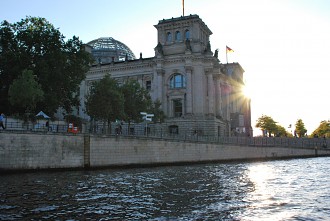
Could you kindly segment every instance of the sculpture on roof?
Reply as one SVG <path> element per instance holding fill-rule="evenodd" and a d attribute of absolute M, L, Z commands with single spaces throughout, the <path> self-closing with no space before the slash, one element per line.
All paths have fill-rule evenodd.
<path fill-rule="evenodd" d="M 159 41 L 156 47 L 156 51 L 159 53 L 157 54 L 164 55 L 163 52 L 163 47 L 161 43 Z"/>

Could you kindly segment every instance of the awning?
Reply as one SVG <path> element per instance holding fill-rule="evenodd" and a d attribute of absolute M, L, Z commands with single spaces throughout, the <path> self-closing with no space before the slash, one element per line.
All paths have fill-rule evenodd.
<path fill-rule="evenodd" d="M 41 111 L 35 116 L 38 117 L 42 117 L 47 119 L 51 118 L 47 115 L 42 111 Z"/>

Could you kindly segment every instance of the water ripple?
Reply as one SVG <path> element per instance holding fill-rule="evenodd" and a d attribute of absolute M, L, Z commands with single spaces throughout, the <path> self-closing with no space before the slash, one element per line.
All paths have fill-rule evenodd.
<path fill-rule="evenodd" d="M 0 175 L 0 220 L 21 220 L 22 218 L 30 220 L 153 220 L 157 221 L 180 220 L 275 220 L 327 220 L 330 216 L 330 180 L 327 174 L 330 169 L 329 157 L 304 159 L 248 163 L 208 164 L 200 165 L 111 170 L 52 172 L 45 172 L 5 175 Z"/>

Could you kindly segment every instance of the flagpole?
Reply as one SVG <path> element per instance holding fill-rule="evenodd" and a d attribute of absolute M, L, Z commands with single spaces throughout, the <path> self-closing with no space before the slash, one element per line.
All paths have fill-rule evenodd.
<path fill-rule="evenodd" d="M 184 15 L 184 0 L 182 0 L 182 4 L 183 12 L 183 17 Z"/>
<path fill-rule="evenodd" d="M 233 50 L 226 45 L 226 59 L 228 65 L 228 52 L 235 52 Z"/>

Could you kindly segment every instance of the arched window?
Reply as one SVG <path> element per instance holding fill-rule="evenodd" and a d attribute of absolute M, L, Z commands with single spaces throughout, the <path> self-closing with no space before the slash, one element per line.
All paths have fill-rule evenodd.
<path fill-rule="evenodd" d="M 185 76 L 180 74 L 174 74 L 170 79 L 170 88 L 183 88 L 187 85 L 186 84 Z"/>
<path fill-rule="evenodd" d="M 191 31 L 187 30 L 185 32 L 185 38 L 186 40 L 190 38 L 190 32 Z"/>
<path fill-rule="evenodd" d="M 171 42 L 172 40 L 172 35 L 169 31 L 167 34 L 167 42 Z"/>
<path fill-rule="evenodd" d="M 181 35 L 180 31 L 176 31 L 175 36 L 175 41 L 180 41 L 181 39 Z"/>

